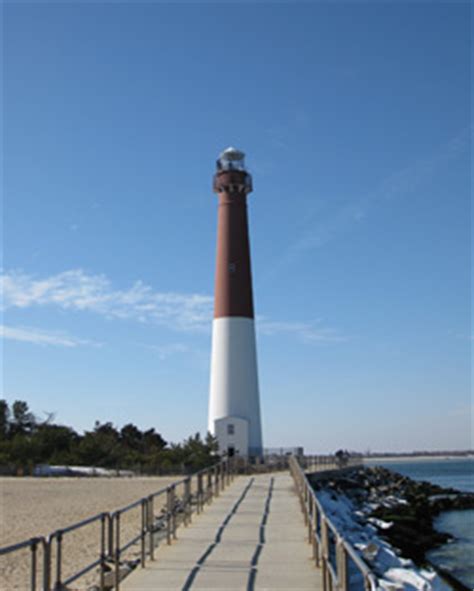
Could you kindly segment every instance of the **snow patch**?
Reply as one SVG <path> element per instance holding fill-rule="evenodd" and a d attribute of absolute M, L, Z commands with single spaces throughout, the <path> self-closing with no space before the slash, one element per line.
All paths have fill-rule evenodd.
<path fill-rule="evenodd" d="M 360 554 L 378 579 L 377 591 L 451 591 L 451 589 L 434 570 L 420 568 L 415 565 L 412 560 L 400 557 L 392 546 L 377 535 L 377 528 L 384 530 L 392 526 L 392 522 L 387 522 L 374 518 L 366 517 L 374 508 L 375 503 L 368 503 L 361 509 L 356 509 L 350 499 L 344 495 L 330 491 L 320 490 L 315 493 L 329 519 L 338 531 Z M 393 507 L 401 500 L 394 497 L 387 497 L 386 501 Z M 362 580 L 360 586 L 360 591 L 364 590 Z"/>

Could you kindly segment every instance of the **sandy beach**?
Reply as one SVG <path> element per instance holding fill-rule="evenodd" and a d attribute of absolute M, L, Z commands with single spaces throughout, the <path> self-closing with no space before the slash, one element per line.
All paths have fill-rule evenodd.
<path fill-rule="evenodd" d="M 0 478 L 0 547 L 11 545 L 36 536 L 46 536 L 55 531 L 102 512 L 113 511 L 161 489 L 171 482 L 176 481 L 177 477 L 96 478 L 6 478 Z M 64 538 L 63 551 L 64 573 L 66 577 L 98 557 L 100 534 L 100 523 L 94 523 L 69 534 Z M 26 549 L 0 557 L 0 589 L 4 591 L 29 589 L 30 565 L 30 551 Z M 140 517 L 140 507 L 124 515 L 122 519 L 122 539 L 126 541 L 139 531 Z M 97 581 L 96 573 L 90 573 L 71 585 L 71 589 L 85 589 Z M 157 502 L 155 512 L 160 509 Z M 137 550 L 131 549 L 130 556 Z M 40 552 L 38 556 L 40 562 L 42 557 Z"/>

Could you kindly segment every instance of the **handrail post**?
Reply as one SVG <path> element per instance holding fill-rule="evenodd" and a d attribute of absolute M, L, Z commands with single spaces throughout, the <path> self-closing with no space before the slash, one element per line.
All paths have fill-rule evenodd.
<path fill-rule="evenodd" d="M 50 570 L 51 566 L 50 561 L 50 547 L 51 543 L 50 539 L 42 539 L 43 551 L 43 591 L 50 591 Z"/>
<path fill-rule="evenodd" d="M 154 561 L 154 502 L 154 498 L 152 494 L 148 498 L 148 508 L 147 512 L 148 518 L 149 543 L 149 548 L 150 560 Z"/>
<path fill-rule="evenodd" d="M 205 484 L 206 472 L 203 472 L 199 474 L 199 480 L 198 484 L 199 488 L 200 504 L 200 512 L 204 512 L 204 506 L 206 502 L 206 491 Z"/>
<path fill-rule="evenodd" d="M 36 591 L 36 581 L 37 559 L 37 549 L 38 541 L 36 538 L 32 540 L 31 551 L 31 591 Z"/>
<path fill-rule="evenodd" d="M 118 511 L 115 515 L 115 552 L 114 563 L 115 561 L 114 578 L 114 587 L 115 591 L 118 591 L 120 586 L 120 512 Z"/>
<path fill-rule="evenodd" d="M 298 489 L 301 508 L 303 514 L 305 525 L 307 524 L 306 517 L 305 504 L 304 499 L 304 495 L 303 482 L 301 474 L 298 474 Z"/>
<path fill-rule="evenodd" d="M 202 474 L 198 472 L 197 481 L 197 513 L 200 514 L 202 510 L 202 496 L 203 492 L 202 481 Z"/>
<path fill-rule="evenodd" d="M 188 484 L 188 494 L 189 512 L 188 523 L 192 523 L 193 515 L 193 486 L 192 475 L 189 479 Z"/>
<path fill-rule="evenodd" d="M 191 495 L 191 479 L 188 477 L 185 481 L 185 499 L 184 506 L 185 504 L 184 511 L 184 523 L 186 528 L 190 522 L 191 524 L 192 518 Z"/>
<path fill-rule="evenodd" d="M 321 523 L 322 554 L 323 572 L 323 590 L 327 591 L 329 585 L 329 581 L 330 575 L 328 567 L 329 553 L 329 549 L 328 528 L 326 518 L 322 516 Z"/>
<path fill-rule="evenodd" d="M 177 526 L 176 505 L 176 486 L 174 483 L 172 486 L 172 512 L 173 534 L 173 539 L 176 540 L 177 538 Z"/>
<path fill-rule="evenodd" d="M 207 474 L 208 479 L 207 486 L 207 500 L 208 504 L 210 503 L 213 495 L 212 473 L 212 468 L 209 468 Z"/>
<path fill-rule="evenodd" d="M 62 540 L 63 534 L 61 530 L 59 530 L 54 534 L 52 535 L 56 537 L 56 563 L 55 582 L 54 587 L 55 591 L 61 589 L 62 585 L 61 579 L 62 561 Z"/>
<path fill-rule="evenodd" d="M 198 514 L 200 513 L 200 509 L 199 492 L 199 474 L 197 474 L 196 477 L 196 485 L 195 483 L 196 491 L 196 514 Z"/>
<path fill-rule="evenodd" d="M 315 561 L 315 565 L 319 568 L 320 564 L 320 545 L 317 537 L 318 523 L 318 516 L 320 520 L 322 519 L 320 515 L 318 507 L 315 502 L 314 509 L 314 515 L 313 538 L 313 557 Z"/>
<path fill-rule="evenodd" d="M 105 583 L 104 578 L 105 580 L 105 575 L 106 541 L 106 534 L 105 529 L 106 525 L 106 515 L 104 512 L 101 517 L 101 523 L 100 546 L 100 591 L 104 591 Z"/>
<path fill-rule="evenodd" d="M 214 493 L 216 497 L 219 496 L 219 465 L 216 465 L 214 468 Z"/>
<path fill-rule="evenodd" d="M 145 546 L 146 542 L 147 522 L 147 503 L 146 499 L 142 499 L 141 504 L 141 567 L 144 568 L 146 559 L 146 550 Z"/>
<path fill-rule="evenodd" d="M 308 543 L 312 543 L 312 538 L 313 520 L 314 506 L 314 502 L 312 496 L 313 495 L 309 495 L 308 502 Z"/>
<path fill-rule="evenodd" d="M 171 543 L 171 533 L 172 505 L 172 492 L 171 487 L 168 487 L 167 490 L 167 544 L 170 545 Z"/>
<path fill-rule="evenodd" d="M 107 554 L 109 559 L 112 560 L 114 559 L 114 515 L 108 514 L 108 545 Z"/>
<path fill-rule="evenodd" d="M 305 518 L 305 522 L 307 526 L 309 522 L 309 495 L 308 486 L 306 482 L 304 484 L 304 498 Z"/>
<path fill-rule="evenodd" d="M 348 591 L 348 576 L 347 559 L 347 555 L 346 550 L 344 546 L 343 539 L 339 537 L 336 550 L 337 552 L 337 568 L 339 587 L 339 591 Z"/>

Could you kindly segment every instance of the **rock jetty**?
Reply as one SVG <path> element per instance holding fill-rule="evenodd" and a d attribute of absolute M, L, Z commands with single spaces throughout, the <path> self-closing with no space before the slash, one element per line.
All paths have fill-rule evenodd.
<path fill-rule="evenodd" d="M 452 538 L 449 534 L 437 531 L 433 524 L 434 518 L 444 511 L 474 508 L 474 494 L 466 493 L 450 488 L 444 488 L 428 482 L 419 482 L 382 467 L 355 467 L 337 471 L 329 471 L 317 473 L 310 476 L 311 482 L 324 507 L 324 500 L 346 500 L 353 509 L 353 516 L 355 521 L 371 529 L 375 528 L 377 535 L 391 545 L 399 556 L 411 560 L 419 567 L 424 567 L 428 564 L 426 553 L 432 549 L 446 543 Z M 462 591 L 467 588 L 447 573 L 438 571 L 453 587 Z"/>

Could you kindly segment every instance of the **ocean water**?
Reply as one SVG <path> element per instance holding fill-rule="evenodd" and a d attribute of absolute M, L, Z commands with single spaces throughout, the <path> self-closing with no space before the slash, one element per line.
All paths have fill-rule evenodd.
<path fill-rule="evenodd" d="M 431 562 L 450 572 L 469 588 L 474 589 L 474 510 L 444 512 L 436 519 L 435 526 L 438 530 L 452 534 L 456 540 L 432 551 L 427 555 Z M 474 459 L 454 459 L 438 460 L 432 459 L 430 460 L 398 462 L 394 461 L 388 461 L 376 462 L 380 465 L 416 480 L 425 480 L 444 487 L 452 487 L 463 491 L 474 492 Z"/>
<path fill-rule="evenodd" d="M 474 492 L 474 458 L 468 458 L 464 459 L 446 459 L 440 460 L 436 459 L 426 460 L 406 461 L 402 462 L 398 461 L 382 461 L 376 463 L 396 472 L 398 472 L 415 480 L 422 480 L 431 482 L 444 487 L 452 487 L 463 491 Z M 365 462 L 369 464 L 372 462 Z"/>
<path fill-rule="evenodd" d="M 441 567 L 452 573 L 456 578 L 472 589 L 474 588 L 474 510 L 467 510 L 463 511 L 457 511 L 447 512 L 439 516 L 435 522 L 435 526 L 438 530 L 448 532 L 456 537 L 455 541 L 440 547 L 428 553 L 428 558 L 432 563 Z"/>

